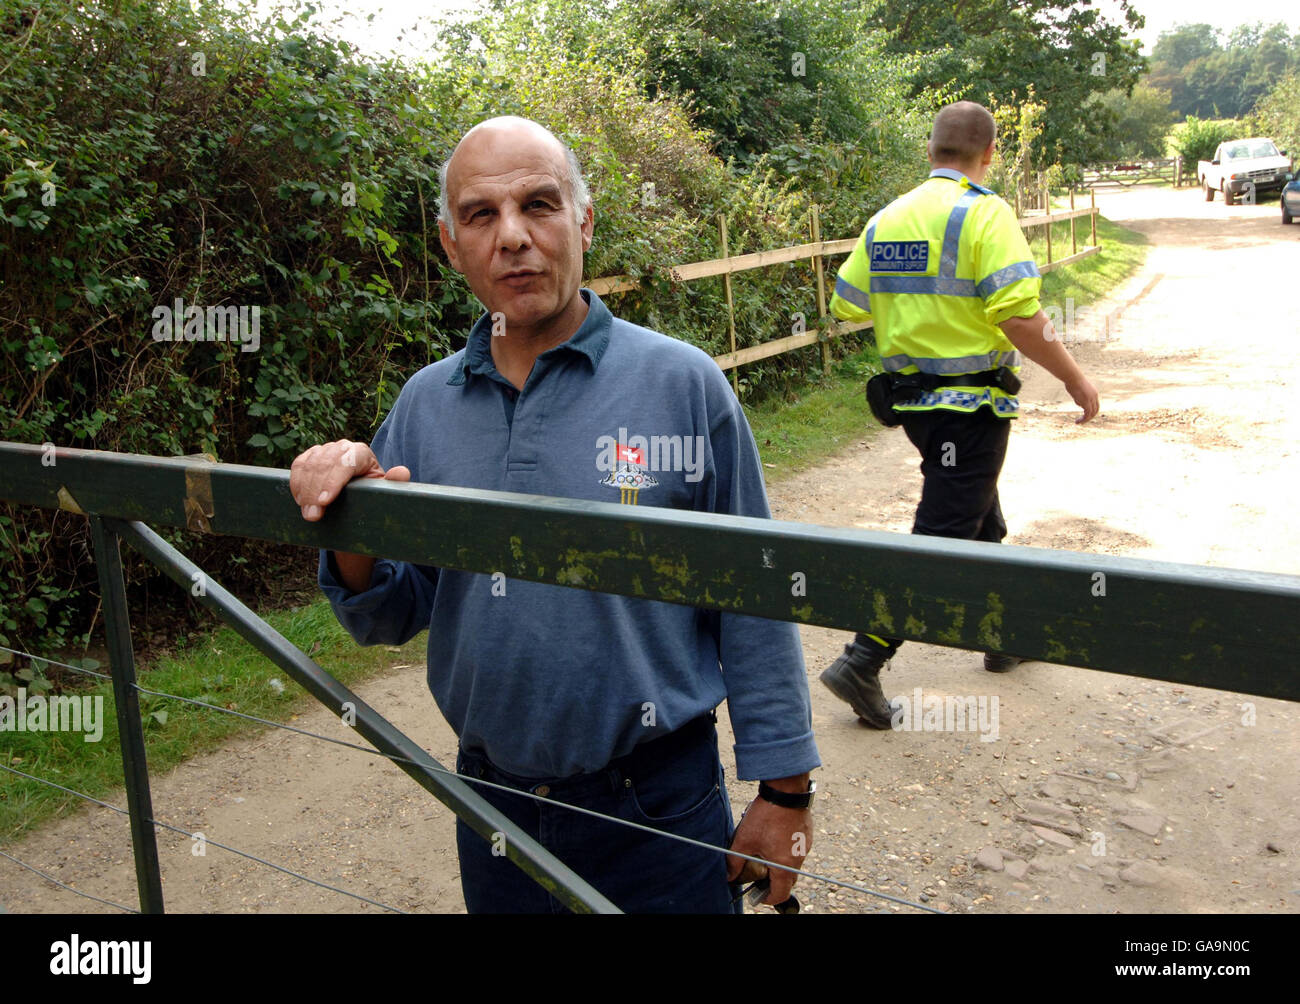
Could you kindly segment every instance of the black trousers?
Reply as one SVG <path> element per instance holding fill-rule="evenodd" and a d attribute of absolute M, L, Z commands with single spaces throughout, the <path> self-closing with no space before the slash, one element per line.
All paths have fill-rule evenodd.
<path fill-rule="evenodd" d="M 912 530 L 916 534 L 1000 543 L 1007 533 L 996 486 L 1006 456 L 1011 420 L 997 417 L 988 407 L 982 407 L 972 414 L 944 410 L 904 413 L 902 424 L 907 436 L 920 453 L 923 487 Z M 893 653 L 902 643 L 902 639 L 884 638 L 858 633 L 856 640 L 860 645 L 879 645 L 882 640 Z"/>

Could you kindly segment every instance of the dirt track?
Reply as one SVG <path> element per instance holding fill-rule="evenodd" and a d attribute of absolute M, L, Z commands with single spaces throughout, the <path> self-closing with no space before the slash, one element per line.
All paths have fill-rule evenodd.
<path fill-rule="evenodd" d="M 951 911 L 1296 912 L 1299 906 L 1300 705 L 1036 663 L 1002 677 L 984 673 L 977 655 L 913 644 L 905 647 L 885 676 L 887 694 L 967 695 L 999 698 L 999 741 L 984 743 L 975 732 L 880 733 L 866 729 L 815 680 L 849 635 L 821 629 L 802 629 L 823 767 L 816 842 L 806 867 Z M 1000 489 L 1013 543 L 1292 573 L 1300 556 L 1300 523 L 1294 517 L 1300 413 L 1294 406 L 1293 350 L 1300 319 L 1292 278 L 1300 274 L 1300 226 L 1282 228 L 1276 203 L 1228 208 L 1193 191 L 1156 190 L 1099 197 L 1105 215 L 1149 234 L 1154 246 L 1144 271 L 1065 335 L 1101 391 L 1103 414 L 1082 428 L 1065 393 L 1043 372 L 1030 372 Z M 462 911 L 450 814 L 383 760 L 278 732 L 254 737 L 187 764 L 154 784 L 158 817 L 404 910 Z M 907 531 L 919 491 L 915 453 L 900 432 L 887 432 L 772 490 L 776 516 L 818 524 Z M 169 910 L 335 912 L 376 909 L 211 848 L 195 857 L 189 839 L 159 836 Z M 132 905 L 134 885 L 125 819 L 99 808 L 45 828 L 10 852 L 87 892 Z M 423 666 L 405 666 L 361 689 L 361 695 L 447 764 L 456 744 L 425 690 Z M 0 863 L 0 906 L 11 912 L 107 910 Z M 873 898 L 801 882 L 800 897 L 811 912 L 894 910 Z M 295 725 L 346 739 L 352 734 L 322 710 L 304 715 Z M 738 812 L 752 792 L 733 780 L 731 793 Z M 1046 822 L 1037 833 L 1018 814 Z"/>

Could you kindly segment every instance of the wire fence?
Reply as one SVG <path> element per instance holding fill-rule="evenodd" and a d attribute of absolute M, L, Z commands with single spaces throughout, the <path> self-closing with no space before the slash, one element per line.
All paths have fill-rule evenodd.
<path fill-rule="evenodd" d="M 474 777 L 440 769 L 442 773 L 477 786 L 500 791 L 571 811 L 575 813 L 753 862 L 774 869 L 791 872 L 799 879 L 820 882 L 925 912 L 943 914 L 942 910 L 845 880 L 783 865 L 768 860 L 595 811 Z M 374 748 L 188 697 L 133 684 L 132 688 L 140 694 L 172 700 L 306 737 L 398 763 L 422 766 L 410 760 Z M 394 913 L 405 911 L 311 877 L 248 852 L 203 836 L 205 843 L 286 874 L 296 879 Z M 43 784 L 128 817 L 128 810 L 46 779 L 0 763 L 0 767 L 9 773 Z M 32 865 L 4 852 L 0 852 L 6 858 L 68 891 L 127 912 L 141 912 L 70 887 Z M 1 645 L 0 650 L 102 680 L 111 680 L 110 675 Z M 201 839 L 199 834 L 152 817 L 147 822 L 193 839 Z"/>

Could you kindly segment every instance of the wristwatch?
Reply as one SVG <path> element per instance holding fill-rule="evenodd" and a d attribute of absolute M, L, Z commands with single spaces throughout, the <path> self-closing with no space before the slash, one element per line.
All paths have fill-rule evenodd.
<path fill-rule="evenodd" d="M 807 791 L 802 793 L 791 793 L 782 791 L 770 786 L 765 781 L 760 781 L 758 793 L 758 797 L 778 806 L 791 809 L 808 809 L 812 807 L 816 790 L 816 781 L 810 781 Z"/>

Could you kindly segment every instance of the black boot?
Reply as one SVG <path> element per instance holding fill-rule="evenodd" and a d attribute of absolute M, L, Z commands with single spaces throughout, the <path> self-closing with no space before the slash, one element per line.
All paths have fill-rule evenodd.
<path fill-rule="evenodd" d="M 845 653 L 837 659 L 820 676 L 821 681 L 837 697 L 849 704 L 864 724 L 877 729 L 890 729 L 892 725 L 893 707 L 884 697 L 879 680 L 879 672 L 888 665 L 894 651 L 869 641 L 864 644 L 856 640 L 845 647 Z"/>
<path fill-rule="evenodd" d="M 1021 657 L 992 653 L 984 653 L 984 667 L 988 672 L 1001 673 L 1009 672 L 1025 660 Z"/>

